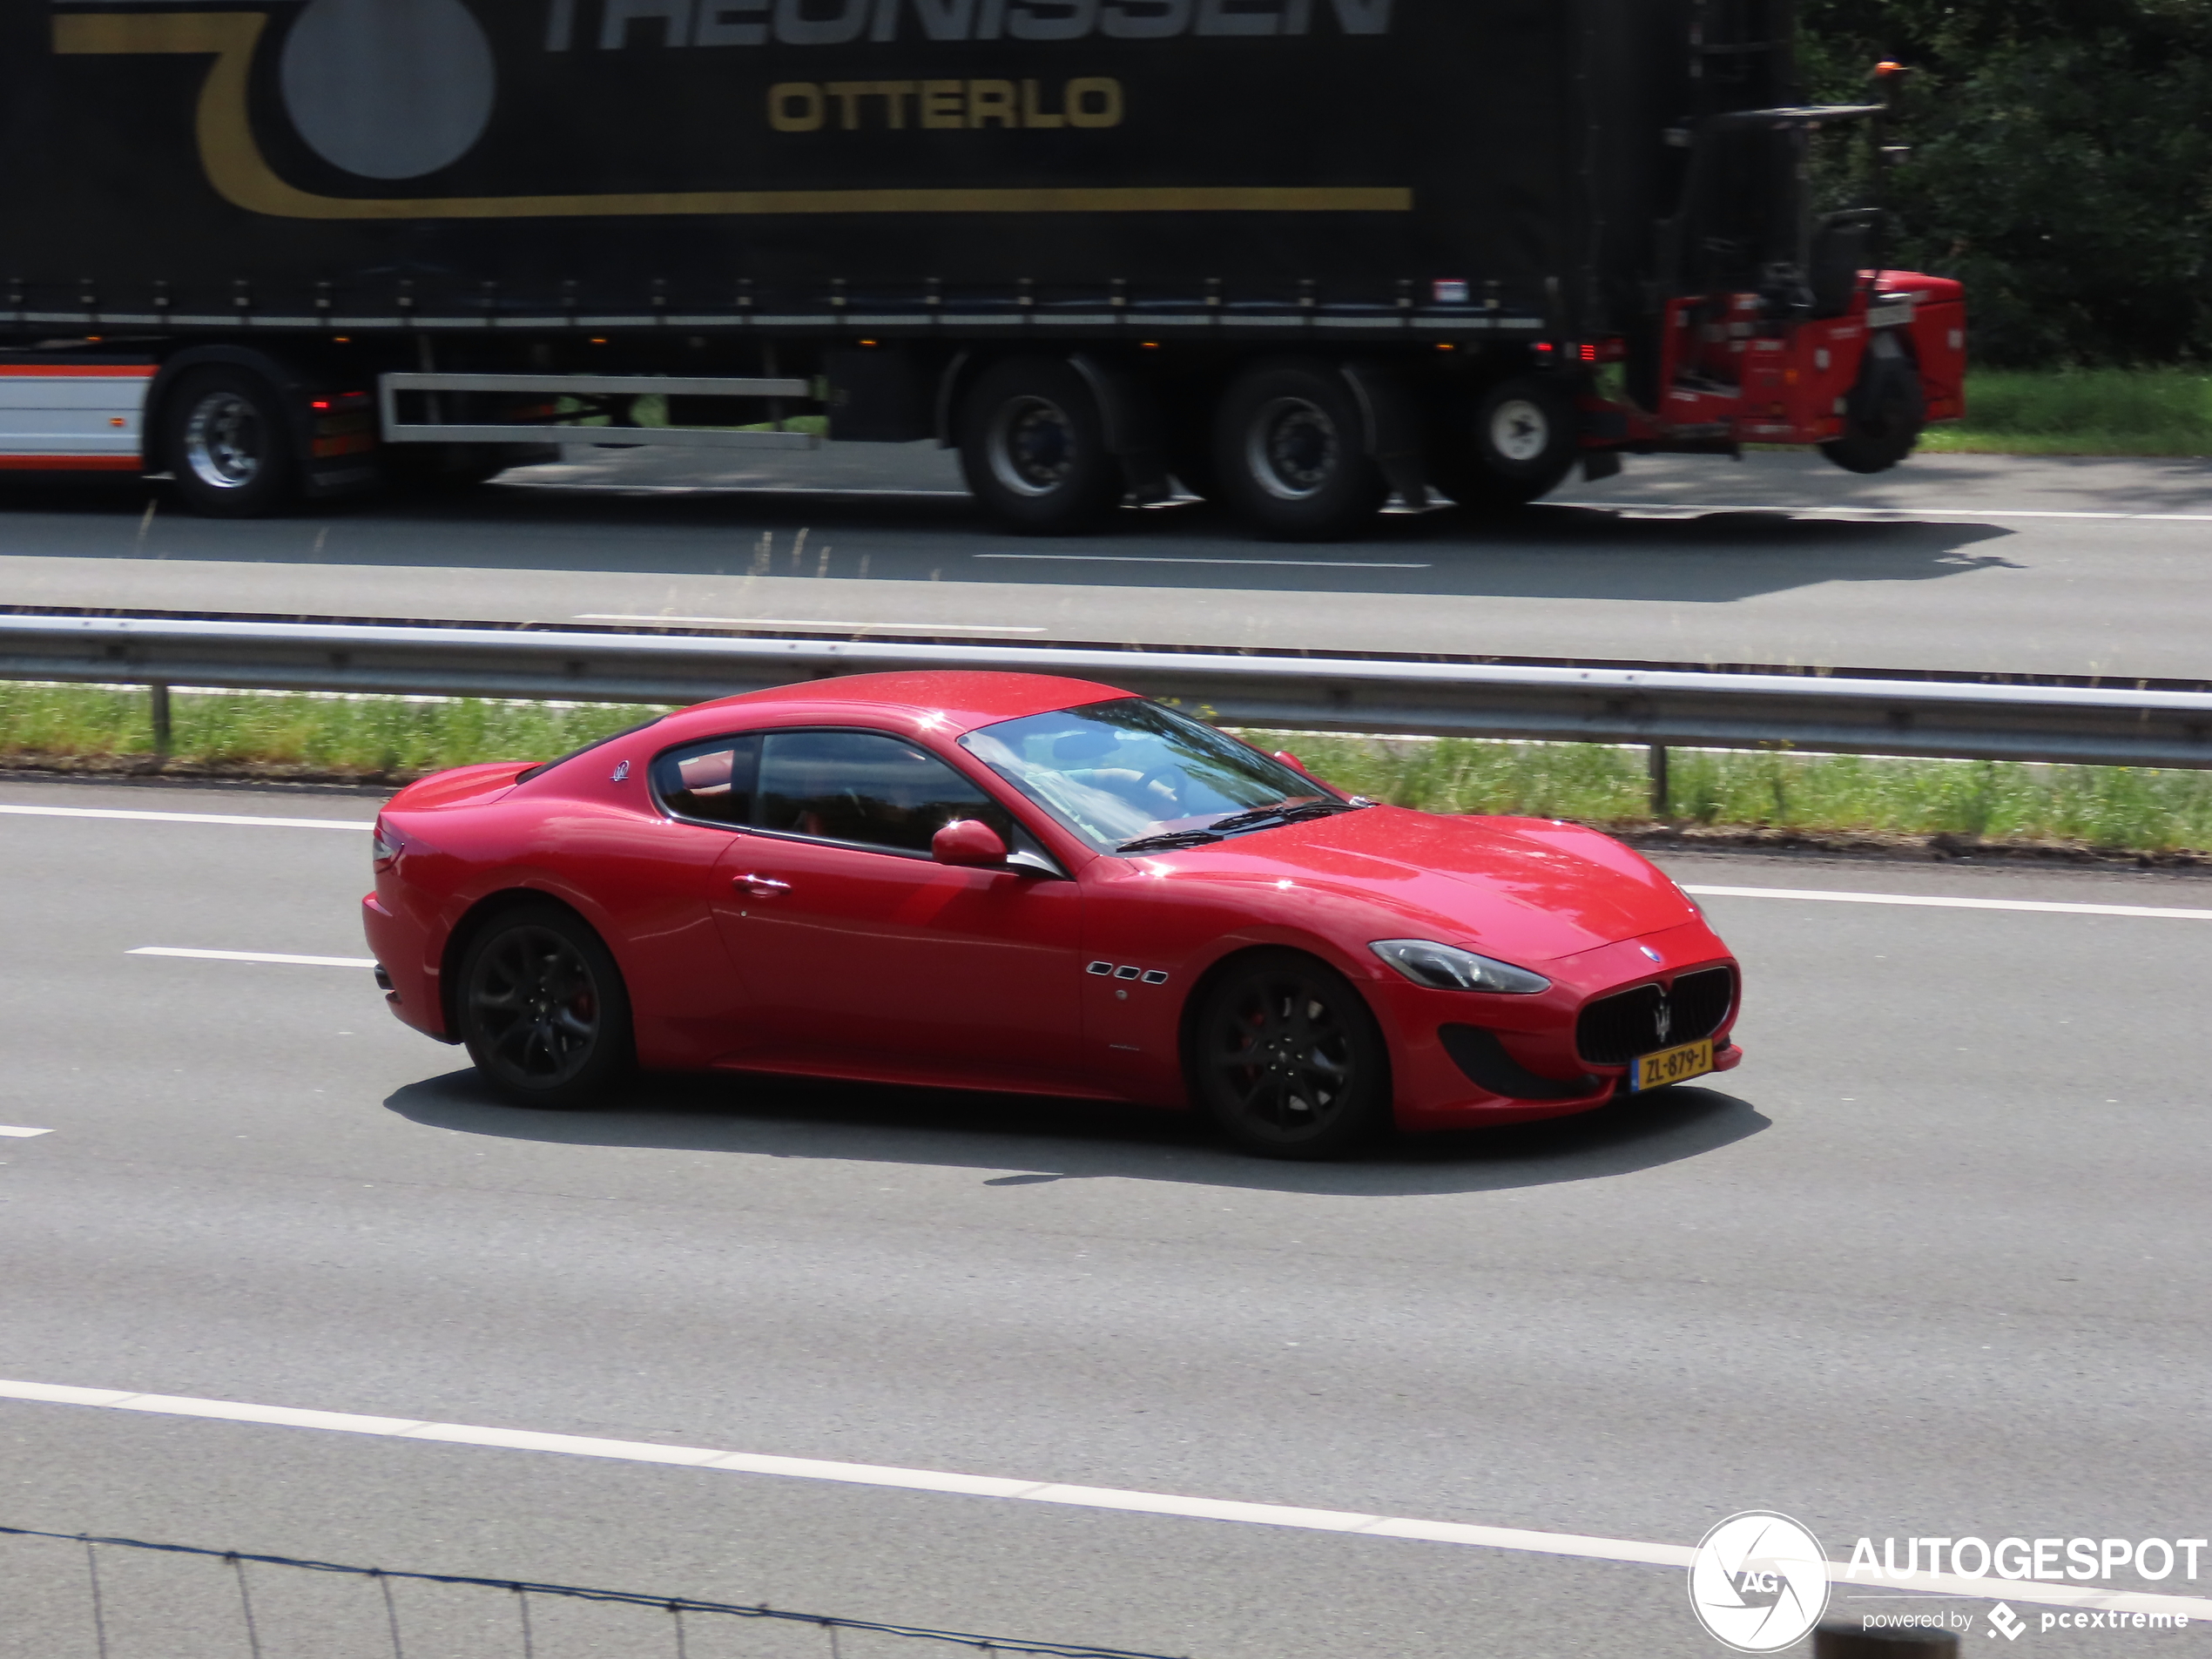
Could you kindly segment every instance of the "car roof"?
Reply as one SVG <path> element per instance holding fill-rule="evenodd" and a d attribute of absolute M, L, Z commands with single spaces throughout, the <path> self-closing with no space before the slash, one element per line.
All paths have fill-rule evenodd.
<path fill-rule="evenodd" d="M 785 716 L 815 720 L 863 714 L 902 717 L 898 723 L 926 718 L 937 730 L 964 732 L 1005 720 L 1136 695 L 1106 684 L 1064 677 L 999 671 L 927 670 L 841 676 L 748 692 L 685 709 L 667 718 L 671 725 L 712 730 L 718 718 L 734 712 L 772 719 Z"/>

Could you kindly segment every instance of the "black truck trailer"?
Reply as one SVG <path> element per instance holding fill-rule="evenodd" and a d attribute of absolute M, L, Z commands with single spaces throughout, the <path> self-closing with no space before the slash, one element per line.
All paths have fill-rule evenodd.
<path fill-rule="evenodd" d="M 1807 156 L 1818 130 L 1880 118 L 1881 105 L 1805 105 L 1794 64 L 1794 0 L 0 0 L 0 466 L 165 473 L 199 510 L 250 515 L 420 475 L 482 476 L 557 442 L 791 448 L 833 439 L 956 444 L 972 489 L 1001 521 L 1065 531 L 1183 489 L 1224 502 L 1264 534 L 1348 536 L 1390 498 L 1512 505 L 1638 451 L 1734 452 L 1745 442 L 1816 445 L 1855 470 L 1893 465 L 1928 421 L 1961 414 L 1964 306 L 1956 283 L 1875 267 L 1872 210 L 1813 214 Z"/>

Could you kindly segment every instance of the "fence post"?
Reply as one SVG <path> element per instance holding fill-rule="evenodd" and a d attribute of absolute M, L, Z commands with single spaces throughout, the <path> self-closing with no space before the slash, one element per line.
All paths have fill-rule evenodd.
<path fill-rule="evenodd" d="M 166 683 L 154 682 L 149 685 L 149 714 L 154 752 L 158 763 L 166 762 L 172 750 L 173 732 L 170 689 Z"/>
<path fill-rule="evenodd" d="M 1656 819 L 1666 820 L 1669 816 L 1670 798 L 1669 753 L 1666 745 L 1655 744 L 1649 746 L 1648 755 L 1650 815 Z"/>

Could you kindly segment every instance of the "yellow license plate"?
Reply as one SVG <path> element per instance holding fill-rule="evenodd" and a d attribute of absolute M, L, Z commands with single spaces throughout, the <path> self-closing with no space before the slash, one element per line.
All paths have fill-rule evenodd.
<path fill-rule="evenodd" d="M 1640 1092 L 1678 1083 L 1710 1072 L 1713 1068 L 1712 1041 L 1708 1039 L 1641 1056 L 1634 1063 L 1630 1076 L 1631 1092 Z"/>

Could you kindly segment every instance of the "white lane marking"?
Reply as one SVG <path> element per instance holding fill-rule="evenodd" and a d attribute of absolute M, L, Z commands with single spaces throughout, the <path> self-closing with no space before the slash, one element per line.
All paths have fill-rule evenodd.
<path fill-rule="evenodd" d="M 1107 555 L 1103 554 L 980 553 L 969 556 L 977 559 L 1043 562 L 1076 562 L 1350 569 L 1419 570 L 1432 568 L 1427 563 L 1402 563 L 1365 560 L 1347 561 L 1255 557 Z"/>
<path fill-rule="evenodd" d="M 1561 500 L 1549 504 L 1576 508 L 1676 514 L 1718 513 L 1773 513 L 1797 516 L 1858 519 L 1882 522 L 1950 521 L 1986 519 L 2033 519 L 2212 523 L 2212 514 L 2161 513 L 2085 510 L 1941 508 L 1910 509 L 1797 505 L 1777 502 L 1723 504 L 1607 500 L 1577 501 Z"/>
<path fill-rule="evenodd" d="M 1697 897 L 1757 898 L 1850 903 L 2165 919 L 2212 920 L 2212 909 L 2148 907 L 1815 890 L 1778 889 L 1751 887 L 1684 885 L 1683 891 Z"/>
<path fill-rule="evenodd" d="M 0 814 L 185 823 L 218 826 L 303 828 L 324 830 L 365 831 L 373 827 L 372 820 L 338 820 L 227 814 L 13 805 L 0 805 Z"/>
<path fill-rule="evenodd" d="M 50 1129 L 31 1127 L 0 1126 L 0 1137 L 27 1138 L 45 1135 L 52 1132 Z"/>
<path fill-rule="evenodd" d="M 334 956 L 151 946 L 132 948 L 125 954 L 144 955 L 247 962 L 357 968 L 370 968 L 376 966 L 374 960 Z"/>
<path fill-rule="evenodd" d="M 1559 1532 L 1430 1521 L 1288 1506 L 810 1459 L 792 1458 L 547 1433 L 0 1379 L 0 1399 L 105 1408 L 757 1474 L 1519 1551 L 1572 1558 L 1684 1568 L 1696 1553 L 1688 1546 Z M 2212 1600 L 2021 1581 L 1992 1581 L 1918 1573 L 1906 1580 L 1883 1579 L 1882 1587 L 2069 1607 L 2212 1616 Z M 1830 1562 L 1831 1581 L 1849 1586 L 1844 1563 Z"/>
<path fill-rule="evenodd" d="M 981 624 L 965 623 L 908 623 L 845 621 L 818 619 L 751 618 L 675 616 L 619 613 L 577 613 L 577 620 L 722 626 L 755 626 L 848 631 L 1029 634 L 1046 632 L 1045 625 Z"/>

